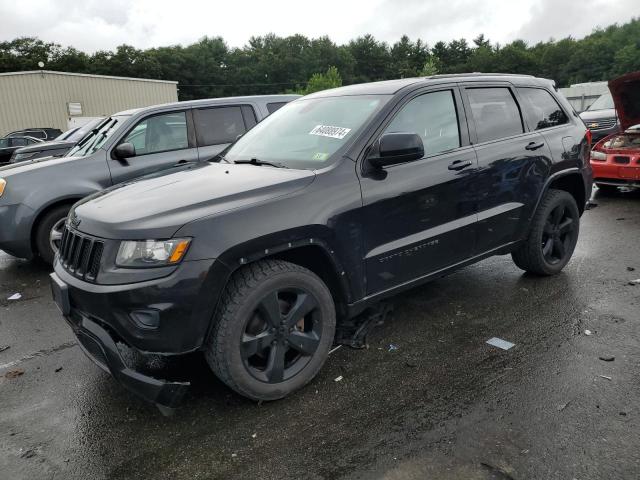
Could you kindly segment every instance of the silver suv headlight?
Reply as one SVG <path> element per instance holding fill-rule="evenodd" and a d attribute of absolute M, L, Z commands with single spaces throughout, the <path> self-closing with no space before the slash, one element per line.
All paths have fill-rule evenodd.
<path fill-rule="evenodd" d="M 177 264 L 183 259 L 192 240 L 188 238 L 175 238 L 177 239 L 163 240 L 122 241 L 119 248 L 116 258 L 116 265 L 120 267 L 131 268 L 143 268 L 164 266 Z"/>

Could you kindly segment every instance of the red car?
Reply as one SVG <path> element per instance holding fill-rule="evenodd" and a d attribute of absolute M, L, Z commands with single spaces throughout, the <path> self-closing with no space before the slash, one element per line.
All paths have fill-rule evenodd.
<path fill-rule="evenodd" d="M 610 81 L 609 86 L 619 118 L 623 133 L 612 134 L 599 141 L 593 148 L 591 154 L 591 161 L 594 181 L 601 191 L 612 191 L 621 186 L 640 187 L 640 72 L 634 72 Z"/>

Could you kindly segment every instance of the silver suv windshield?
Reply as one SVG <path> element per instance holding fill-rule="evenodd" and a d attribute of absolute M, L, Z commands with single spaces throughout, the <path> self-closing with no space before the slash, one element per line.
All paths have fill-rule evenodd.
<path fill-rule="evenodd" d="M 366 123 L 391 97 L 390 95 L 361 95 L 355 96 L 323 97 L 297 100 L 286 105 L 272 114 L 244 135 L 224 154 L 225 160 L 231 163 L 254 160 L 258 162 L 271 163 L 290 168 L 303 169 L 320 169 L 331 163 L 333 154 L 353 138 Z"/>
<path fill-rule="evenodd" d="M 615 108 L 611 93 L 605 93 L 596 99 L 592 105 L 587 109 L 590 111 L 595 111 L 600 110 L 611 109 Z"/>
<path fill-rule="evenodd" d="M 113 116 L 106 119 L 90 132 L 76 145 L 65 155 L 68 157 L 76 156 L 78 157 L 91 155 L 92 154 L 102 147 L 109 137 L 119 129 L 123 122 L 129 116 Z"/>

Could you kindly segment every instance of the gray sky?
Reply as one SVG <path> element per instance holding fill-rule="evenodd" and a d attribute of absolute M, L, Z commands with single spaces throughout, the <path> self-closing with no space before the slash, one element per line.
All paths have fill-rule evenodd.
<path fill-rule="evenodd" d="M 203 36 L 222 36 L 230 46 L 243 46 L 251 36 L 272 32 L 281 36 L 299 33 L 312 37 L 327 35 L 339 44 L 369 32 L 377 38 L 392 43 L 405 34 L 414 39 L 421 38 L 431 45 L 437 41 L 463 37 L 470 40 L 482 32 L 494 42 L 505 43 L 520 37 L 529 42 L 572 36 L 578 38 L 588 35 L 595 27 L 627 22 L 634 13 L 638 15 L 638 0 L 338 0 L 232 0 L 54 0 L 0 0 L 1 40 L 9 40 L 19 36 L 35 36 L 90 52 L 101 49 L 111 49 L 125 42 L 139 48 L 193 43 Z"/>

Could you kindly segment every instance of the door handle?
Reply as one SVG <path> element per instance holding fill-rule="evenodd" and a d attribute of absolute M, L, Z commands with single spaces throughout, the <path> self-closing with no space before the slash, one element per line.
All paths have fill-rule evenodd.
<path fill-rule="evenodd" d="M 459 160 L 455 160 L 457 161 L 452 162 L 448 167 L 449 170 L 458 171 L 472 165 L 472 161 Z"/>
<path fill-rule="evenodd" d="M 533 151 L 538 149 L 544 146 L 544 143 L 542 143 L 530 142 L 525 148 L 526 150 Z"/>

